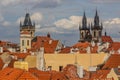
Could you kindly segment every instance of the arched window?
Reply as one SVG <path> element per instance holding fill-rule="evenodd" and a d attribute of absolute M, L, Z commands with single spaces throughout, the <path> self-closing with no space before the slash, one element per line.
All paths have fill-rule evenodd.
<path fill-rule="evenodd" d="M 27 40 L 27 46 L 29 46 L 29 40 Z"/>
<path fill-rule="evenodd" d="M 81 35 L 83 39 L 83 31 L 81 34 Z"/>
<path fill-rule="evenodd" d="M 22 46 L 24 46 L 24 40 L 22 40 Z"/>
<path fill-rule="evenodd" d="M 96 37 L 96 32 L 94 30 L 94 37 Z"/>

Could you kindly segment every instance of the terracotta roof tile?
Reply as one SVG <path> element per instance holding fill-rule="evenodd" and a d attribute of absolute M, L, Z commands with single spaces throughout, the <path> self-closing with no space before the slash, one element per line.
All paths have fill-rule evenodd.
<path fill-rule="evenodd" d="M 38 80 L 38 78 L 31 73 L 26 71 L 24 71 L 22 75 L 17 79 L 20 80 L 27 80 L 25 79 L 32 80 Z"/>
<path fill-rule="evenodd" d="M 89 80 L 97 80 L 95 79 L 104 80 L 111 80 L 113 78 L 107 78 L 107 76 L 110 71 L 111 70 L 99 70 L 93 73 L 91 73 L 91 79 Z"/>
<path fill-rule="evenodd" d="M 71 47 L 65 47 L 67 48 L 62 48 L 60 52 L 61 53 L 70 53 Z"/>
<path fill-rule="evenodd" d="M 113 41 L 111 37 L 109 36 L 102 36 L 102 42 L 107 42 L 112 43 Z"/>
<path fill-rule="evenodd" d="M 0 59 L 0 70 L 1 70 L 4 64 L 1 58 Z"/>
<path fill-rule="evenodd" d="M 39 50 L 41 46 L 43 46 L 45 51 L 43 52 L 48 53 L 54 53 L 56 48 L 59 41 L 58 40 L 54 40 L 48 37 L 44 36 L 37 36 L 37 37 L 33 39 L 32 44 L 32 49 L 30 50 L 35 50 L 33 51 L 38 50 Z"/>
<path fill-rule="evenodd" d="M 120 67 L 120 54 L 111 54 L 111 55 L 105 64 L 102 69 L 106 69 L 117 68 L 119 65 Z"/>
<path fill-rule="evenodd" d="M 89 42 L 85 42 L 81 43 L 83 42 L 79 42 L 74 45 L 72 46 L 75 48 L 82 48 L 80 47 L 85 48 L 86 48 L 91 45 L 90 44 Z"/>
<path fill-rule="evenodd" d="M 111 43 L 111 44 L 108 49 L 110 51 L 111 50 L 118 51 L 116 50 L 120 49 L 120 42 L 115 42 Z"/>
<path fill-rule="evenodd" d="M 29 53 L 9 53 L 14 56 L 15 56 L 19 59 L 23 59 L 27 57 L 27 56 L 31 54 Z"/>

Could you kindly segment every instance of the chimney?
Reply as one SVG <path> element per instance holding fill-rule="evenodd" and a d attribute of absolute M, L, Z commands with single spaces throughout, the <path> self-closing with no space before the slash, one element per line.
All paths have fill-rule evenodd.
<path fill-rule="evenodd" d="M 0 53 L 3 53 L 3 47 L 0 47 Z"/>
<path fill-rule="evenodd" d="M 52 40 L 49 40 L 49 44 L 52 44 Z"/>
<path fill-rule="evenodd" d="M 81 66 L 77 65 L 77 73 L 80 78 L 83 78 L 84 73 L 83 68 L 83 66 Z"/>

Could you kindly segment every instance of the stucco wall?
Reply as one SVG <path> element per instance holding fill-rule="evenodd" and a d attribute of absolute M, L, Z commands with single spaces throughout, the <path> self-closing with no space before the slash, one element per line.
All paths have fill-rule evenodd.
<path fill-rule="evenodd" d="M 104 59 L 104 58 L 108 55 L 103 53 L 95 54 L 79 54 L 75 53 L 77 54 L 44 54 L 46 66 L 47 69 L 48 66 L 52 66 L 52 69 L 55 70 L 59 71 L 59 66 L 63 66 L 64 67 L 68 64 L 75 64 L 76 61 L 79 65 L 83 66 L 84 69 L 88 70 L 89 66 L 92 65 L 90 66 L 95 66 L 99 64 L 103 63 Z M 36 56 L 26 56 L 28 57 L 24 60 L 28 62 L 28 66 L 31 68 L 36 66 Z"/>

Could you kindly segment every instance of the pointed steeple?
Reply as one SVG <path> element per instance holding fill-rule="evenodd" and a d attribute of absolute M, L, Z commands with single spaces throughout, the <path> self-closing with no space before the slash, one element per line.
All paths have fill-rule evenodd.
<path fill-rule="evenodd" d="M 82 27 L 85 28 L 87 27 L 87 18 L 86 20 L 85 10 L 84 12 L 82 22 Z"/>
<path fill-rule="evenodd" d="M 27 26 L 32 26 L 32 25 L 29 13 L 26 13 L 25 19 L 24 20 L 24 24 L 22 25 Z"/>
<path fill-rule="evenodd" d="M 99 26 L 99 18 L 98 13 L 96 8 L 96 11 L 94 19 L 94 26 Z"/>

